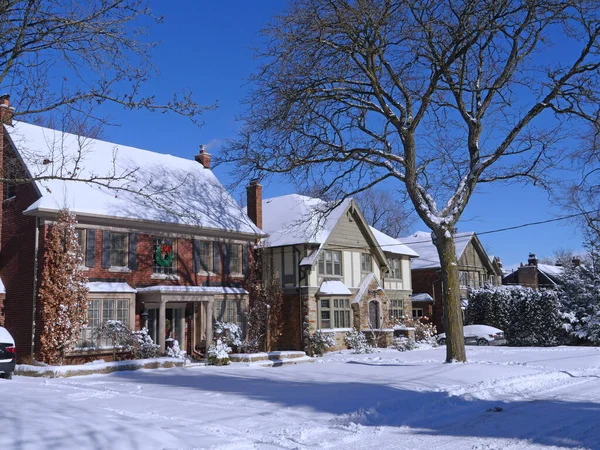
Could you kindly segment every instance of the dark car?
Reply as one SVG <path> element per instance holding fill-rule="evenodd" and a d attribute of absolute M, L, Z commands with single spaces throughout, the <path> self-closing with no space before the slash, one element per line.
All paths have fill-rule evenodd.
<path fill-rule="evenodd" d="M 16 360 L 16 349 L 14 340 L 8 331 L 4 327 L 0 327 L 0 378 L 11 379 L 15 368 Z"/>

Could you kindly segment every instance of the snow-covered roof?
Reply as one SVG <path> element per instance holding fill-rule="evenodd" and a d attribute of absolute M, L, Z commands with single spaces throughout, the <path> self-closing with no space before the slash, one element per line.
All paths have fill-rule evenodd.
<path fill-rule="evenodd" d="M 0 280 L 0 294 L 5 294 L 6 292 L 5 287 L 1 279 Z"/>
<path fill-rule="evenodd" d="M 537 266 L 539 271 L 543 273 L 547 276 L 553 279 L 555 279 L 559 277 L 563 274 L 564 269 L 562 266 L 558 266 L 546 264 L 538 264 Z"/>
<path fill-rule="evenodd" d="M 96 293 L 136 293 L 136 289 L 133 288 L 128 284 L 124 282 L 88 282 L 87 285 L 89 292 Z"/>
<path fill-rule="evenodd" d="M 378 244 L 384 252 L 396 254 L 405 255 L 418 258 L 419 254 L 411 248 L 404 244 L 398 240 L 372 227 L 370 227 L 371 230 L 376 239 Z"/>
<path fill-rule="evenodd" d="M 6 127 L 12 141 L 32 176 L 45 176 L 57 174 L 67 177 L 76 169 L 78 178 L 117 176 L 133 171 L 127 181 L 111 181 L 112 186 L 124 187 L 133 192 L 119 191 L 77 181 L 48 180 L 35 182 L 42 197 L 30 206 L 25 212 L 56 211 L 64 207 L 79 215 L 100 216 L 177 224 L 209 229 L 262 235 L 261 231 L 255 226 L 211 171 L 192 159 L 187 159 L 79 136 L 22 122 L 15 122 L 13 127 Z M 142 196 L 135 194 L 141 190 L 146 194 Z"/>
<path fill-rule="evenodd" d="M 327 280 L 322 282 L 317 295 L 336 295 L 349 296 L 353 294 L 345 285 L 342 281 L 336 280 Z"/>
<path fill-rule="evenodd" d="M 163 293 L 183 293 L 216 294 L 248 294 L 248 292 L 242 288 L 232 287 L 208 286 L 187 286 L 165 285 L 158 285 L 136 289 L 138 293 L 158 292 Z"/>
<path fill-rule="evenodd" d="M 269 235 L 265 240 L 264 244 L 268 247 L 272 247 L 304 244 L 309 243 L 322 244 L 326 241 L 337 222 L 347 207 L 351 199 L 346 199 L 325 217 L 323 213 L 327 205 L 326 201 L 317 198 L 313 198 L 297 194 L 291 194 L 262 200 L 262 215 L 263 219 L 262 230 Z"/>
<path fill-rule="evenodd" d="M 412 301 L 417 302 L 433 302 L 433 299 L 430 294 L 426 293 L 419 293 L 417 294 L 413 294 L 411 297 Z"/>
<path fill-rule="evenodd" d="M 440 262 L 436 247 L 433 243 L 429 232 L 419 231 L 410 236 L 398 238 L 401 242 L 416 252 L 420 257 L 412 261 L 412 269 L 421 269 L 436 268 L 440 267 Z M 474 232 L 462 232 L 454 234 L 454 239 L 457 259 L 461 257 L 471 239 L 474 235 Z"/>

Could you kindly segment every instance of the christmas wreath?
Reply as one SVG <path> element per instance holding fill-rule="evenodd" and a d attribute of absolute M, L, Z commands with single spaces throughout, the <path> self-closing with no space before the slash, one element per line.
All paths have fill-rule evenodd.
<path fill-rule="evenodd" d="M 165 267 L 170 266 L 172 262 L 174 256 L 173 249 L 173 244 L 167 244 L 163 243 L 156 246 L 155 255 L 155 259 L 158 265 Z"/>

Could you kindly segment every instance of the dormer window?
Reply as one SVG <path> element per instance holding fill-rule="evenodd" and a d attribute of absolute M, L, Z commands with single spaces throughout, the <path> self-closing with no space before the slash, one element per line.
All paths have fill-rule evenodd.
<path fill-rule="evenodd" d="M 362 253 L 361 256 L 361 268 L 362 272 L 372 272 L 372 258 L 370 254 L 366 253 Z"/>

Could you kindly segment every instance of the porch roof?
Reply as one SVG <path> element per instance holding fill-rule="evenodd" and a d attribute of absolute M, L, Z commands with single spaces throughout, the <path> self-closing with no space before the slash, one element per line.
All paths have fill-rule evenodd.
<path fill-rule="evenodd" d="M 88 291 L 92 293 L 136 293 L 136 289 L 132 288 L 130 285 L 125 282 L 88 282 L 87 285 Z"/>
<path fill-rule="evenodd" d="M 242 288 L 234 287 L 210 286 L 184 286 L 162 285 L 157 285 L 137 289 L 137 293 L 167 293 L 204 294 L 248 294 L 248 291 Z"/>
<path fill-rule="evenodd" d="M 349 296 L 353 294 L 345 285 L 342 281 L 336 280 L 327 280 L 322 282 L 317 295 L 334 295 Z"/>
<path fill-rule="evenodd" d="M 424 302 L 433 303 L 433 299 L 430 294 L 426 293 L 416 293 L 418 294 L 413 294 L 411 297 L 413 302 Z"/>

